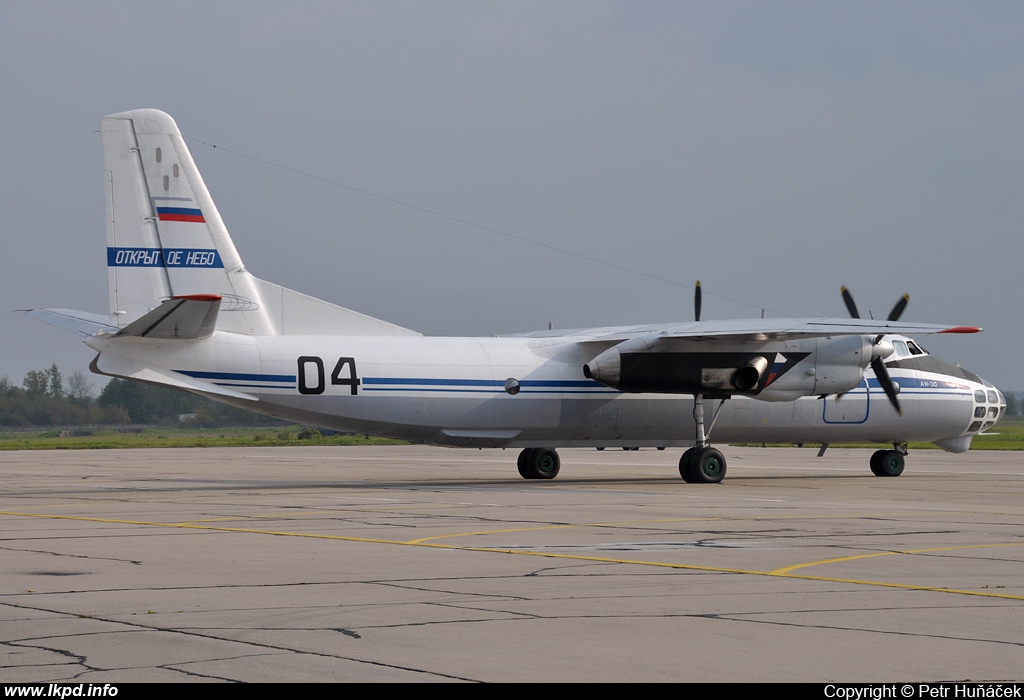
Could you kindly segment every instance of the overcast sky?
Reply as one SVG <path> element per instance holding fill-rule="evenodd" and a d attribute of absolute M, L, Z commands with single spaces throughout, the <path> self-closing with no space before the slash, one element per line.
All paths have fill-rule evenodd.
<path fill-rule="evenodd" d="M 100 117 L 141 106 L 163 109 L 176 118 L 249 270 L 258 276 L 428 334 L 460 335 L 690 319 L 693 283 L 702 280 L 705 318 L 769 315 L 843 316 L 839 285 L 849 285 L 862 312 L 884 317 L 904 291 L 912 296 L 904 320 L 983 325 L 984 335 L 922 338 L 924 346 L 1008 389 L 1024 389 L 1021 268 L 1024 204 L 1024 4 L 1017 2 L 544 2 L 149 2 L 0 0 L 0 203 L 5 254 L 0 257 L 0 296 L 6 308 L 65 307 L 107 312 Z M 92 354 L 76 337 L 7 311 L 0 313 L 0 372 L 18 384 L 28 369 L 86 370 Z"/>

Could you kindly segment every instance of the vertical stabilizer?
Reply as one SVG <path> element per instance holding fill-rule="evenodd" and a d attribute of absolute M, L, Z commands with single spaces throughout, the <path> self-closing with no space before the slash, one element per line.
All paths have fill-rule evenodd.
<path fill-rule="evenodd" d="M 246 270 L 173 118 L 155 109 L 141 109 L 103 117 L 102 124 L 107 216 L 107 254 L 111 326 L 123 329 L 174 297 L 220 297 L 215 330 L 255 335 L 420 335 L 413 331 L 293 291 L 253 277 Z"/>
<path fill-rule="evenodd" d="M 144 109 L 107 116 L 102 121 L 107 217 L 107 249 L 111 324 L 121 328 L 152 310 L 168 298 L 195 295 L 222 295 L 224 313 L 217 327 L 240 333 L 270 334 L 275 333 L 252 277 L 247 273 L 196 166 L 172 117 L 158 110 Z"/>

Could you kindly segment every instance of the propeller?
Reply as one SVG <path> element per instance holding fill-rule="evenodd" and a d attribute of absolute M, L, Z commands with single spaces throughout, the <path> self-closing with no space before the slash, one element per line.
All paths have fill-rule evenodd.
<path fill-rule="evenodd" d="M 896 390 L 893 385 L 882 357 L 877 356 L 872 358 L 870 365 L 880 383 L 885 394 L 899 415 L 902 415 L 902 410 L 897 397 Z M 886 319 L 890 322 L 897 321 L 904 311 L 909 300 L 909 295 L 905 293 L 895 305 Z M 860 318 L 856 305 L 849 291 L 844 284 L 841 288 L 842 298 L 852 318 Z M 873 344 L 878 345 L 883 338 L 883 334 L 879 334 L 875 339 Z"/>
<path fill-rule="evenodd" d="M 700 280 L 696 281 L 695 290 L 694 306 L 695 312 L 695 321 L 700 322 L 702 297 Z"/>

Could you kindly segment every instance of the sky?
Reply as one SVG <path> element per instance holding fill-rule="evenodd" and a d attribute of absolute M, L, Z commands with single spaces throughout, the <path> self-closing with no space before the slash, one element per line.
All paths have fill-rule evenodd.
<path fill-rule="evenodd" d="M 249 271 L 265 279 L 431 335 L 487 335 L 535 330 L 691 320 L 694 280 L 703 284 L 703 318 L 846 315 L 839 286 L 849 286 L 862 313 L 882 318 L 905 291 L 912 297 L 903 321 L 981 325 L 983 335 L 921 338 L 930 351 L 973 370 L 1003 389 L 1024 390 L 1021 259 L 1024 251 L 1024 4 L 1015 2 L 845 2 L 445 1 L 152 2 L 0 0 L 0 241 L 0 298 L 7 309 L 58 307 L 107 312 L 100 117 L 143 106 L 163 109 L 176 119 Z M 17 385 L 28 371 L 57 363 L 64 373 L 86 371 L 93 354 L 76 337 L 6 310 L 0 313 L 0 373 Z"/>

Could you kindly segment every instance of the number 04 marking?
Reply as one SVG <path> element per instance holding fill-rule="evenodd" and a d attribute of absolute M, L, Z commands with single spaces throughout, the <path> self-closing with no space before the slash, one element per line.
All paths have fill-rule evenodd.
<path fill-rule="evenodd" d="M 319 356 L 300 356 L 297 361 L 298 379 L 298 389 L 301 394 L 310 395 L 316 395 L 323 394 L 326 388 L 324 363 Z M 361 381 L 358 377 L 355 360 L 351 357 L 340 357 L 330 376 L 332 386 L 350 386 L 351 395 L 356 395 Z M 348 365 L 347 376 L 342 376 L 343 370 Z"/>

